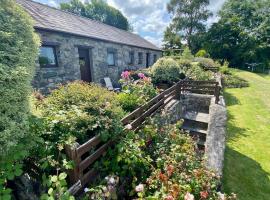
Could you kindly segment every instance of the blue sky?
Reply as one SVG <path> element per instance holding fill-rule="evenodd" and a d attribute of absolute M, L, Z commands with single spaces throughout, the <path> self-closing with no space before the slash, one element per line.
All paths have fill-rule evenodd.
<path fill-rule="evenodd" d="M 167 12 L 166 5 L 169 0 L 106 0 L 110 5 L 122 11 L 124 15 L 128 18 L 134 28 L 134 32 L 138 34 L 160 47 L 162 43 L 163 33 L 166 27 L 170 21 L 170 17 Z M 226 0 L 210 0 L 209 8 L 213 13 L 217 13 L 221 8 L 225 1 Z M 34 0 L 54 7 L 58 7 L 60 2 L 67 2 L 70 0 Z M 209 25 L 218 19 L 214 16 L 214 17 L 208 20 Z M 86 1 L 88 0 L 81 0 Z"/>

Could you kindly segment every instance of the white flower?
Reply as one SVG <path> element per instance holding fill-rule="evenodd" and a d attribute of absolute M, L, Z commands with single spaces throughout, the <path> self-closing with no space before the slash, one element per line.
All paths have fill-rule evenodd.
<path fill-rule="evenodd" d="M 187 192 L 184 198 L 184 200 L 194 200 L 194 195 L 193 195 L 188 192 Z"/>
<path fill-rule="evenodd" d="M 90 191 L 90 189 L 88 188 L 84 188 L 84 192 L 86 193 Z"/>
<path fill-rule="evenodd" d="M 225 195 L 220 192 L 216 193 L 218 194 L 219 200 L 225 200 Z"/>
<path fill-rule="evenodd" d="M 131 124 L 127 124 L 125 127 L 126 129 L 131 130 L 132 128 Z"/>
<path fill-rule="evenodd" d="M 135 191 L 138 192 L 143 192 L 144 190 L 144 185 L 142 184 L 138 184 L 140 185 L 136 186 Z"/>

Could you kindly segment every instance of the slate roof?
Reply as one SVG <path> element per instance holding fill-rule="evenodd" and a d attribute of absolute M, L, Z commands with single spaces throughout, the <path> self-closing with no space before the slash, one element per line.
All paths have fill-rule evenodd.
<path fill-rule="evenodd" d="M 130 32 L 126 31 L 104 24 L 100 22 L 83 17 L 64 11 L 54 8 L 29 0 L 16 0 L 19 4 L 23 6 L 30 15 L 31 15 L 35 22 L 35 28 L 38 29 L 59 32 L 96 39 L 120 44 L 124 44 L 132 46 L 155 50 L 161 50 L 153 44 L 139 36 Z"/>

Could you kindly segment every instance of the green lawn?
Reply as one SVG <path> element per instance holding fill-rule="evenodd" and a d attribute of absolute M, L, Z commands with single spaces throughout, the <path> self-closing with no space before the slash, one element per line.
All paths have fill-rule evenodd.
<path fill-rule="evenodd" d="M 237 194 L 240 200 L 270 200 L 270 76 L 256 74 L 242 71 L 239 71 L 235 74 L 249 81 L 251 87 L 240 89 L 226 89 L 224 96 L 226 100 L 228 110 L 227 141 L 225 156 L 224 176 L 223 180 L 225 192 L 233 192 Z"/>

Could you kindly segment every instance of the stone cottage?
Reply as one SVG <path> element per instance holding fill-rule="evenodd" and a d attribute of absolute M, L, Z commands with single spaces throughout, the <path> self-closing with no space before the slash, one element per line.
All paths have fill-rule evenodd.
<path fill-rule="evenodd" d="M 42 44 L 36 68 L 36 75 L 33 82 L 34 87 L 43 92 L 47 92 L 50 89 L 54 88 L 60 83 L 76 80 L 82 80 L 88 82 L 92 82 L 101 83 L 104 77 L 110 77 L 114 84 L 117 84 L 120 77 L 121 72 L 125 70 L 135 70 L 151 66 L 162 54 L 161 50 L 150 42 L 135 34 L 99 22 L 38 3 L 28 0 L 17 0 L 18 3 L 31 15 L 35 22 L 34 28 L 41 38 Z"/>

